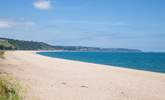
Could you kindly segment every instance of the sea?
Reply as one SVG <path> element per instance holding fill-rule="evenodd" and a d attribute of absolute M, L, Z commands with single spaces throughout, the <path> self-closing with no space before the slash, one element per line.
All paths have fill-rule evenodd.
<path fill-rule="evenodd" d="M 141 52 L 135 53 L 123 52 L 124 53 L 115 52 L 117 53 L 113 52 L 77 52 L 64 51 L 60 52 L 41 52 L 37 53 L 39 54 L 50 57 L 60 58 L 64 59 L 73 60 L 84 62 L 99 64 L 106 65 L 111 65 L 113 66 L 127 68 L 139 70 L 149 71 L 161 73 L 165 73 L 165 53 L 149 53 Z"/>

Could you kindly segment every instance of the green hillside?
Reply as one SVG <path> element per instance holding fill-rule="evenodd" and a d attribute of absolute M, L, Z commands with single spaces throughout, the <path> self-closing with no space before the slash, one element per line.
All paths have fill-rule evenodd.
<path fill-rule="evenodd" d="M 42 42 L 27 41 L 17 40 L 4 38 L 0 38 L 0 49 L 3 50 L 53 50 L 56 48 L 52 46 Z"/>
<path fill-rule="evenodd" d="M 94 51 L 109 52 L 140 52 L 142 51 L 137 49 L 133 49 L 117 48 L 105 48 L 93 47 L 77 46 L 55 46 L 51 45 L 41 42 L 29 41 L 19 40 L 4 38 L 0 38 L 0 50 L 62 50 L 77 51 Z"/>
<path fill-rule="evenodd" d="M 15 45 L 13 45 L 6 40 L 4 39 L 0 39 L 0 50 L 10 49 L 9 50 L 16 48 L 13 46 Z"/>

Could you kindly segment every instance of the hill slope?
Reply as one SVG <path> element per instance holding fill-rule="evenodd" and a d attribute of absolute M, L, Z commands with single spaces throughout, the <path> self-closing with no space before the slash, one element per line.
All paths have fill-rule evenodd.
<path fill-rule="evenodd" d="M 0 39 L 0 50 L 10 49 L 9 50 L 16 48 L 13 46 L 15 45 L 10 44 L 8 41 L 4 39 Z"/>
<path fill-rule="evenodd" d="M 1 42 L 0 40 L 0 46 L 4 48 L 4 49 L 8 49 L 8 48 L 5 47 L 13 47 L 11 48 L 10 49 L 15 50 L 54 50 L 55 49 L 54 46 L 52 46 L 42 42 L 27 41 L 19 40 L 17 40 L 4 38 L 0 38 Z"/>
<path fill-rule="evenodd" d="M 55 46 L 51 45 L 41 42 L 27 41 L 19 40 L 4 38 L 0 38 L 0 50 L 64 50 L 79 51 L 95 51 L 110 52 L 140 52 L 142 51 L 137 49 L 133 49 L 117 48 L 104 48 L 92 47 L 76 46 Z"/>

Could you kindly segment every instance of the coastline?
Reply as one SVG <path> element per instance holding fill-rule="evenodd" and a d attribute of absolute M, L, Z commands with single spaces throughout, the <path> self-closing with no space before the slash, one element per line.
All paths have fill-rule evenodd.
<path fill-rule="evenodd" d="M 56 53 L 61 52 L 81 52 L 79 51 L 71 51 L 59 50 L 56 50 L 52 51 L 38 51 L 35 53 L 45 57 L 54 58 L 64 60 L 66 60 L 73 61 L 86 63 L 93 64 L 101 65 L 103 67 L 108 67 L 106 68 L 112 67 L 110 68 L 114 67 L 112 68 L 117 68 L 131 70 L 141 71 L 148 72 L 158 73 L 165 74 L 165 72 L 164 71 L 160 71 L 161 69 L 158 71 L 152 70 L 148 70 L 140 68 L 133 68 L 128 66 L 122 65 L 124 66 L 121 65 L 119 66 L 111 64 L 100 63 L 96 62 L 86 61 L 77 59 L 73 59 L 67 58 L 65 59 L 65 57 L 52 56 L 44 55 L 43 53 L 47 52 L 45 53 L 50 52 L 58 52 Z M 125 51 L 124 53 L 126 53 Z M 130 53 L 132 53 L 131 51 Z M 143 53 L 145 53 L 144 51 Z"/>
<path fill-rule="evenodd" d="M 1 62 L 3 66 L 1 69 L 12 74 L 25 84 L 29 85 L 31 89 L 29 91 L 29 96 L 37 97 L 41 100 L 98 100 L 155 100 L 165 100 L 165 74 L 138 70 L 110 66 L 83 62 L 77 61 L 67 60 L 58 58 L 54 58 L 43 56 L 36 53 L 39 51 L 8 51 L 6 54 L 6 59 Z"/>

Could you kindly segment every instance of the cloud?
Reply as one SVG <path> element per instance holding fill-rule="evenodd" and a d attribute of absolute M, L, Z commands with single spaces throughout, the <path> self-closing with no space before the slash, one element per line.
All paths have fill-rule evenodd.
<path fill-rule="evenodd" d="M 18 21 L 10 20 L 6 20 L 2 19 L 4 20 L 0 19 L 0 29 L 12 28 L 17 27 L 28 27 L 33 26 L 36 24 L 34 22 L 28 21 Z"/>
<path fill-rule="evenodd" d="M 3 28 L 8 28 L 12 27 L 12 24 L 6 21 L 1 20 L 3 21 L 1 21 L 0 19 L 0 29 Z"/>
<path fill-rule="evenodd" d="M 52 1 L 48 0 L 36 0 L 33 5 L 34 5 L 35 8 L 43 10 L 48 10 L 52 8 Z"/>

